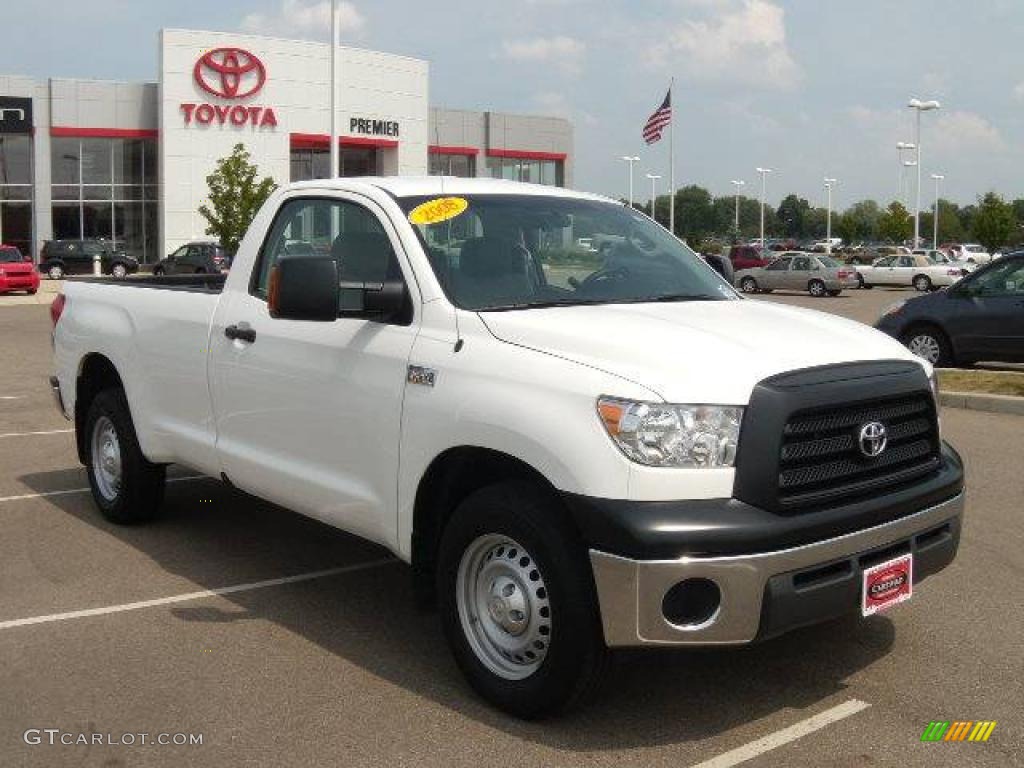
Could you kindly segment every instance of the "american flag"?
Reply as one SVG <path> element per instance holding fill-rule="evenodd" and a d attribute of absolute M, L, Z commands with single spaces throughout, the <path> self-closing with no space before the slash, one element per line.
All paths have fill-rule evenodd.
<path fill-rule="evenodd" d="M 671 89 L 670 89 L 661 105 L 649 118 L 643 130 L 643 140 L 649 145 L 661 140 L 663 128 L 670 123 L 672 118 L 671 97 Z"/>

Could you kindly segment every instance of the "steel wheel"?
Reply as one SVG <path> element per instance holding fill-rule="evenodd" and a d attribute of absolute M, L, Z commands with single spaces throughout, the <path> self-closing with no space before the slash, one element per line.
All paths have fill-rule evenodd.
<path fill-rule="evenodd" d="M 492 673 L 508 680 L 521 680 L 530 676 L 540 667 L 547 653 L 551 632 L 551 614 L 545 582 L 532 556 L 519 544 L 509 537 L 495 534 L 486 534 L 475 539 L 465 550 L 460 561 L 456 581 L 456 603 L 463 633 L 476 657 Z"/>
<path fill-rule="evenodd" d="M 92 432 L 91 445 L 92 468 L 97 488 L 106 500 L 113 501 L 120 495 L 122 483 L 122 456 L 119 439 L 113 422 L 106 416 L 101 416 L 96 421 Z"/>
<path fill-rule="evenodd" d="M 125 266 L 120 264 L 115 264 L 112 269 L 112 275 L 116 278 L 120 279 L 126 277 L 127 274 L 127 270 Z"/>
<path fill-rule="evenodd" d="M 49 278 L 53 280 L 59 280 L 63 278 L 64 273 L 63 269 L 59 266 L 53 266 L 49 268 L 48 273 Z"/>
<path fill-rule="evenodd" d="M 746 277 L 741 280 L 740 286 L 743 293 L 757 293 L 758 287 L 756 280 L 751 277 Z"/>
<path fill-rule="evenodd" d="M 912 336 L 907 343 L 907 347 L 913 354 L 934 364 L 939 361 L 941 354 L 941 346 L 938 340 L 934 335 L 924 332 Z"/>

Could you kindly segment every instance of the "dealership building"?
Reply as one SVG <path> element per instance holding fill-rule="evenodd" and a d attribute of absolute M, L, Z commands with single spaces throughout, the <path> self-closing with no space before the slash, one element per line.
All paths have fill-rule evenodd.
<path fill-rule="evenodd" d="M 159 33 L 159 81 L 139 83 L 0 75 L 0 240 L 36 255 L 45 239 L 105 238 L 147 262 L 154 262 L 187 241 L 208 238 L 198 208 L 207 200 L 206 178 L 237 143 L 245 144 L 261 174 L 281 183 L 330 176 L 330 46 L 320 43 L 205 31 L 165 29 Z M 429 100 L 429 63 L 420 59 L 343 47 L 338 52 L 339 175 L 436 174 L 506 178 L 562 186 L 572 184 L 572 126 L 565 119 L 431 107 Z"/>

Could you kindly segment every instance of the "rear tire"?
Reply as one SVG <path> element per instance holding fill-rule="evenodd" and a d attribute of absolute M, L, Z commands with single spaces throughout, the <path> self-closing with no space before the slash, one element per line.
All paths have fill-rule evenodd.
<path fill-rule="evenodd" d="M 118 279 L 124 279 L 127 275 L 127 269 L 124 265 L 120 264 L 114 264 L 111 271 L 112 276 Z"/>
<path fill-rule="evenodd" d="M 160 267 L 158 267 L 153 269 L 153 275 L 159 277 L 159 276 L 163 276 L 165 274 L 165 270 Z"/>
<path fill-rule="evenodd" d="M 165 485 L 165 466 L 150 463 L 141 452 L 124 391 L 119 388 L 110 388 L 97 393 L 90 406 L 84 424 L 84 440 L 87 472 L 94 500 L 105 518 L 114 523 L 129 524 L 146 522 L 156 517 L 162 503 Z"/>
<path fill-rule="evenodd" d="M 38 289 L 29 289 L 27 292 L 28 295 L 34 295 L 36 294 Z"/>
<path fill-rule="evenodd" d="M 813 297 L 820 298 L 827 295 L 827 289 L 824 283 L 820 280 L 816 279 L 809 281 L 807 289 L 809 294 Z"/>
<path fill-rule="evenodd" d="M 740 288 L 743 293 L 758 293 L 759 287 L 755 278 L 748 276 L 745 277 L 740 280 Z"/>
<path fill-rule="evenodd" d="M 945 333 L 941 329 L 928 325 L 914 327 L 905 332 L 899 340 L 913 353 L 937 367 L 951 367 L 954 363 L 951 345 Z"/>
<path fill-rule="evenodd" d="M 459 668 L 475 691 L 491 704 L 519 718 L 541 718 L 579 705 L 595 690 L 607 660 L 596 595 L 585 547 L 565 520 L 562 510 L 548 492 L 528 482 L 502 482 L 474 492 L 459 505 L 444 531 L 438 553 L 437 592 L 441 623 Z"/>
<path fill-rule="evenodd" d="M 47 272 L 48 276 L 51 280 L 59 280 L 63 279 L 64 275 L 64 270 L 62 266 L 58 265 L 54 265 L 49 267 Z"/>
<path fill-rule="evenodd" d="M 932 280 L 926 275 L 917 275 L 913 280 L 913 287 L 920 292 L 929 292 L 932 288 Z"/>

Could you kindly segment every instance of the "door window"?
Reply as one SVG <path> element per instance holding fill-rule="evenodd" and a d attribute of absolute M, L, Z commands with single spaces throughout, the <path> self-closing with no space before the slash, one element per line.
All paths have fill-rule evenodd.
<path fill-rule="evenodd" d="M 909 256 L 901 256 L 898 261 L 897 266 L 902 267 L 911 267 L 915 266 L 915 262 L 913 257 Z"/>
<path fill-rule="evenodd" d="M 811 268 L 810 258 L 806 257 L 798 257 L 793 260 L 793 265 L 792 267 L 793 271 L 809 271 Z"/>
<path fill-rule="evenodd" d="M 973 296 L 986 297 L 1014 296 L 1024 296 L 1024 259 L 999 265 L 978 275 L 965 286 L 968 293 Z"/>
<path fill-rule="evenodd" d="M 265 300 L 271 269 L 281 256 L 308 254 L 331 255 L 337 263 L 340 282 L 378 284 L 390 280 L 402 280 L 401 270 L 390 240 L 378 217 L 364 206 L 344 200 L 314 199 L 301 198 L 288 201 L 277 214 L 261 251 L 251 287 L 251 294 Z"/>
<path fill-rule="evenodd" d="M 784 271 L 788 269 L 792 259 L 787 258 L 783 258 L 775 261 L 764 268 L 769 271 Z"/>

